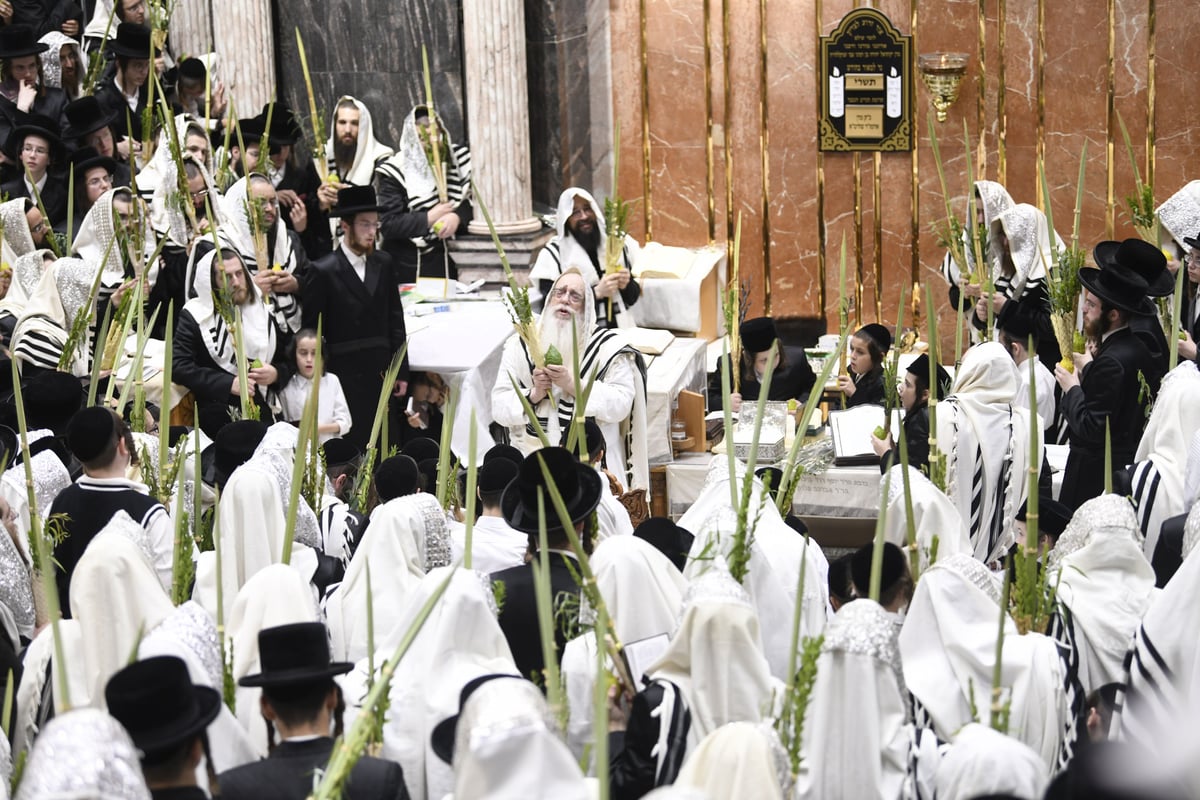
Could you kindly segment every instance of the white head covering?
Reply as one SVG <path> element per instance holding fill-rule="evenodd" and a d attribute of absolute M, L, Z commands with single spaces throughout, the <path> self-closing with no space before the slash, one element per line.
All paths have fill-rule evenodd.
<path fill-rule="evenodd" d="M 772 621 L 761 632 L 762 647 L 775 677 L 785 681 L 792 638 L 792 622 L 802 563 L 806 572 L 800 629 L 801 637 L 818 636 L 824 628 L 828 606 L 828 563 L 818 544 L 810 539 L 806 555 L 805 540 L 784 523 L 769 495 L 762 503 L 764 494 L 759 479 L 753 476 L 744 476 L 754 482 L 747 519 L 756 521 L 746 586 L 760 620 Z M 722 457 L 713 459 L 698 500 L 679 521 L 680 526 L 697 533 L 684 574 L 693 581 L 710 567 L 710 557 L 698 558 L 707 551 L 719 553 L 727 559 L 732 549 L 737 516 L 729 504 L 728 460 Z M 739 485 L 746 468 L 738 461 Z"/>
<path fill-rule="evenodd" d="M 1040 800 L 1048 783 L 1045 768 L 1038 754 L 1026 745 L 989 727 L 976 723 L 969 723 L 959 732 L 954 744 L 942 758 L 937 773 L 937 800 L 970 800 L 984 796 L 1002 795 L 1020 800 Z"/>
<path fill-rule="evenodd" d="M 1035 285 L 1045 280 L 1047 270 L 1054 266 L 1049 227 L 1044 213 L 1035 206 L 1020 202 L 999 215 L 991 224 L 991 233 L 989 241 L 994 279 L 998 281 L 1002 275 L 1002 261 L 1004 253 L 996 234 L 1002 229 L 1008 240 L 1008 247 L 1016 272 L 1010 279 L 1008 296 L 1010 300 L 1021 300 L 1027 285 Z"/>
<path fill-rule="evenodd" d="M 25 304 L 24 310 L 13 331 L 12 350 L 19 360 L 47 368 L 56 368 L 63 349 L 67 345 L 71 329 L 78 314 L 91 299 L 91 289 L 95 279 L 95 263 L 76 258 L 60 258 L 45 270 L 33 294 Z M 78 378 L 89 374 L 90 352 L 90 333 L 86 332 L 78 343 L 69 371 Z M 89 314 L 94 318 L 96 310 L 93 305 Z M 35 337 L 27 339 L 29 333 L 36 333 Z"/>
<path fill-rule="evenodd" d="M 1019 386 L 1019 374 L 1012 359 L 998 342 L 987 342 L 968 349 L 956 374 L 951 395 L 937 406 L 937 438 L 939 442 L 952 443 L 947 452 L 948 495 L 953 500 L 969 530 L 976 558 L 988 562 L 1001 557 L 1015 540 L 1013 521 L 1017 511 L 1026 498 L 1029 455 L 1030 411 L 1011 406 Z M 982 475 L 979 484 L 974 481 L 975 475 Z"/>
<path fill-rule="evenodd" d="M 155 238 L 148 210 L 139 198 L 132 196 L 133 211 L 139 214 L 142 228 L 143 254 L 133 253 L 134 242 L 130 236 L 126 244 L 130 252 L 122 253 L 122 243 L 116 233 L 117 217 L 113 204 L 116 193 L 130 191 L 123 187 L 114 187 L 103 194 L 86 214 L 72 243 L 73 254 L 94 264 L 103 264 L 102 284 L 107 287 L 116 287 L 126 279 L 124 261 L 129 258 L 135 271 L 140 273 L 147 266 L 146 279 L 151 286 L 156 281 L 158 270 L 157 260 L 147 263 L 155 248 Z"/>
<path fill-rule="evenodd" d="M 368 605 L 367 568 L 371 570 L 371 591 L 377 646 L 385 650 L 397 644 L 405 629 L 401 624 L 407 607 L 407 597 L 424 577 L 429 567 L 447 565 L 449 553 L 448 525 L 444 513 L 431 494 L 421 493 L 396 498 L 377 508 L 337 590 L 329 598 L 326 607 L 334 659 L 357 661 L 367 656 L 366 610 Z"/>
<path fill-rule="evenodd" d="M 235 681 L 261 670 L 257 635 L 262 629 L 303 622 L 314 622 L 319 620 L 312 587 L 295 569 L 283 564 L 271 564 L 250 577 L 237 595 L 227 624 L 226 635 L 232 649 L 232 676 Z M 239 722 L 260 752 L 267 751 L 267 729 L 259 707 L 261 688 L 238 686 L 236 706 Z"/>
<path fill-rule="evenodd" d="M 1200 428 L 1200 403 L 1195 401 L 1200 394 L 1200 373 L 1193 359 L 1181 363 L 1163 379 L 1149 420 L 1144 430 L 1135 456 L 1133 486 L 1140 528 L 1145 538 L 1145 553 L 1152 558 L 1160 535 L 1162 522 L 1187 511 L 1193 499 L 1185 496 L 1185 482 L 1189 445 Z"/>
<path fill-rule="evenodd" d="M 12 640 L 13 650 L 19 653 L 21 648 L 20 637 L 33 638 L 36 622 L 36 617 L 32 582 L 33 578 L 32 569 L 23 551 L 8 533 L 7 529 L 0 528 L 0 612 L 3 616 L 3 625 L 0 630 Z M 50 454 L 57 460 L 57 456 Z"/>
<path fill-rule="evenodd" d="M 193 233 L 189 227 L 189 219 L 183 204 L 192 204 L 191 197 L 180 197 L 178 167 L 172 157 L 164 162 L 162 179 L 154 189 L 151 205 L 151 219 L 154 230 L 160 234 L 169 237 L 170 241 L 181 248 L 192 245 Z M 222 199 L 207 165 L 200 162 L 189 152 L 184 150 L 181 155 L 183 162 L 193 164 L 198 168 L 206 189 L 207 206 L 211 214 L 210 225 L 224 229 L 229 225 L 222 212 Z"/>
<path fill-rule="evenodd" d="M 342 95 L 334 106 L 335 110 L 330 122 L 330 131 L 325 151 L 331 174 L 335 173 L 337 165 L 335 155 L 337 107 L 347 102 L 353 103 L 359 113 L 358 137 L 353 161 L 348 171 L 340 176 L 342 182 L 355 185 L 372 185 L 375 165 L 378 161 L 393 156 L 394 150 L 378 141 L 374 136 L 372 116 L 369 110 L 363 102 L 350 95 Z"/>
<path fill-rule="evenodd" d="M 799 797 L 823 800 L 897 799 L 907 773 L 911 731 L 906 723 L 907 712 L 898 679 L 895 618 L 872 600 L 859 599 L 842 606 L 827 626 L 803 733 L 803 766 L 799 780 Z"/>
<path fill-rule="evenodd" d="M 964 725 L 974 720 L 970 698 L 972 691 L 981 714 L 986 714 L 992 685 L 997 631 L 1000 618 L 1000 587 L 997 579 L 980 562 L 962 553 L 940 560 L 921 576 L 898 639 L 906 686 L 930 718 L 938 737 L 952 742 Z M 1069 714 L 1064 695 L 1063 669 L 1055 642 L 1042 634 L 1019 635 L 1015 623 L 1006 615 L 1001 681 L 1011 700 L 1009 733 L 1034 748 L 1043 759 L 1048 773 L 1055 766 Z"/>
<path fill-rule="evenodd" d="M 237 352 L 233 333 L 229 329 L 217 308 L 212 288 L 212 273 L 218 252 L 226 253 L 232 246 L 222 241 L 222 250 L 210 249 L 194 263 L 192 288 L 196 295 L 186 302 L 184 309 L 197 322 L 206 349 L 216 365 L 233 375 L 237 375 Z M 270 363 L 276 352 L 277 332 L 262 300 L 262 293 L 246 271 L 246 283 L 251 298 L 240 307 L 242 316 L 243 338 L 247 361 L 257 358 L 264 363 Z"/>
<path fill-rule="evenodd" d="M 406 786 L 413 800 L 439 800 L 454 790 L 454 771 L 432 751 L 431 735 L 436 724 L 458 712 L 461 689 L 470 681 L 487 674 L 517 674 L 506 639 L 498 625 L 490 581 L 479 573 L 452 567 L 438 567 L 425 576 L 407 598 L 392 641 L 380 645 L 375 662 L 377 670 L 391 654 L 401 635 L 411 627 L 425 603 L 454 571 L 448 587 L 424 623 L 406 656 L 401 660 L 390 684 L 390 707 L 404 712 L 390 715 L 384 730 L 383 757 L 398 761 L 403 766 Z M 351 678 L 365 686 L 368 664 L 360 660 Z"/>
<path fill-rule="evenodd" d="M 410 197 L 410 203 L 425 196 L 436 194 L 437 187 L 432 169 L 416 124 L 417 112 L 427 113 L 425 106 L 420 105 L 407 115 L 402 125 L 399 149 L 387 162 L 400 172 L 403 177 L 403 183 Z M 452 172 L 458 172 L 464 184 L 468 182 L 471 170 L 469 161 L 460 164 L 459 151 L 452 143 L 439 114 L 442 141 L 446 144 L 449 155 L 448 162 L 445 166 L 448 179 L 448 187 L 451 191 L 450 203 L 456 204 L 462 200 L 462 196 L 454 197 L 458 182 L 450 179 Z"/>
<path fill-rule="evenodd" d="M 1192 180 L 1177 191 L 1157 208 L 1157 214 L 1163 227 L 1170 236 L 1186 254 L 1188 247 L 1183 241 L 1185 237 L 1194 238 L 1200 229 L 1200 180 Z"/>
<path fill-rule="evenodd" d="M 506 800 L 510 798 L 551 797 L 561 800 L 590 800 L 592 794 L 574 758 L 559 737 L 542 692 L 530 682 L 515 678 L 499 678 L 483 683 L 468 699 L 457 724 L 454 757 L 455 788 L 453 796 L 458 800 Z"/>
<path fill-rule="evenodd" d="M 751 797 L 761 800 L 784 800 L 785 786 L 790 783 L 786 758 L 774 729 L 763 723 L 734 722 L 723 726 L 705 737 L 682 765 L 675 784 L 700 789 L 710 800 L 740 800 Z"/>
<path fill-rule="evenodd" d="M 958 553 L 971 554 L 973 549 L 966 528 L 954 503 L 917 468 L 909 466 L 909 484 L 916 541 L 920 557 L 919 565 L 922 572 L 930 567 L 934 536 L 938 539 L 937 554 L 939 559 Z M 887 483 L 889 489 L 885 535 L 886 540 L 902 548 L 908 548 L 908 538 L 902 467 L 897 464 L 890 468 Z"/>
<path fill-rule="evenodd" d="M 50 721 L 34 746 L 16 796 L 17 800 L 151 800 L 143 776 L 138 752 L 124 728 L 104 711 L 80 708 Z"/>
<path fill-rule="evenodd" d="M 1144 555 L 1134 510 L 1127 498 L 1109 493 L 1089 500 L 1075 512 L 1048 559 L 1049 567 L 1048 584 L 1057 586 L 1056 599 L 1067 625 L 1073 629 L 1070 640 L 1078 652 L 1078 673 L 1083 689 L 1089 692 L 1109 683 L 1120 682 L 1124 674 L 1124 659 L 1139 623 L 1149 607 L 1155 584 L 1155 573 Z"/>
<path fill-rule="evenodd" d="M 530 276 L 531 281 L 542 280 L 552 280 L 572 266 L 576 268 L 586 277 L 588 285 L 595 285 L 601 276 L 606 259 L 607 243 L 606 223 L 602 209 L 590 192 L 578 187 L 571 187 L 561 193 L 557 204 L 556 219 L 556 240 L 559 248 L 559 261 L 556 266 L 551 259 L 538 259 Z M 595 217 L 599 238 L 597 256 L 600 266 L 599 270 L 593 267 L 590 257 L 575 237 L 567 231 L 567 224 L 574 211 L 574 199 L 581 196 L 591 209 Z M 550 267 L 558 268 L 551 272 Z"/>
<path fill-rule="evenodd" d="M 12 252 L 16 258 L 36 250 L 36 246 L 26 218 L 25 203 L 26 198 L 16 198 L 0 204 L 0 222 L 3 226 L 4 243 Z"/>
<path fill-rule="evenodd" d="M 70 667 L 86 669 L 93 703 L 102 707 L 105 686 L 109 678 L 129 662 L 142 637 L 168 617 L 174 608 L 144 550 L 135 543 L 146 538 L 146 530 L 123 511 L 119 511 L 89 544 L 76 566 L 70 581 L 71 613 L 81 627 L 84 664 Z"/>
<path fill-rule="evenodd" d="M 757 722 L 769 715 L 779 683 L 771 677 L 770 667 L 761 649 L 758 618 L 747 594 L 728 573 L 720 557 L 706 573 L 693 579 L 689 588 L 681 621 L 662 657 L 648 671 L 652 680 L 667 680 L 678 688 L 691 715 L 688 744 L 690 751 L 707 735 L 729 722 L 742 721 Z"/>
<path fill-rule="evenodd" d="M 39 284 L 44 273 L 48 268 L 45 263 L 47 255 L 52 263 L 56 258 L 49 249 L 38 249 L 9 261 L 13 273 L 9 290 L 0 302 L 0 315 L 8 314 L 19 318 L 23 313 L 25 306 Z"/>
<path fill-rule="evenodd" d="M 41 63 L 45 86 L 62 89 L 67 92 L 69 98 L 76 97 L 86 78 L 89 59 L 81 52 L 78 41 L 58 31 L 49 31 L 37 41 L 49 45 L 49 49 L 38 56 Z M 61 49 L 66 46 L 71 46 L 75 51 L 77 85 L 70 88 L 63 86 L 62 76 Z"/>

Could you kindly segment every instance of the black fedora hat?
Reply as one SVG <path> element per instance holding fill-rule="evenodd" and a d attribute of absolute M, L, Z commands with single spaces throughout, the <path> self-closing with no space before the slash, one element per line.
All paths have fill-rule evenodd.
<path fill-rule="evenodd" d="M 110 713 L 122 724 L 145 759 L 153 762 L 156 756 L 170 755 L 202 732 L 219 714 L 222 696 L 214 689 L 192 684 L 185 661 L 173 656 L 157 656 L 133 663 L 114 674 L 105 687 L 105 699 Z"/>
<path fill-rule="evenodd" d="M 214 444 L 214 482 L 219 487 L 223 487 L 235 469 L 250 459 L 266 434 L 267 426 L 263 422 L 256 420 L 240 420 L 226 425 L 218 431 Z"/>
<path fill-rule="evenodd" d="M 544 463 L 562 499 L 572 523 L 577 523 L 587 517 L 599 503 L 603 486 L 601 476 L 595 470 L 579 461 L 576 455 L 561 447 L 548 447 L 536 451 L 525 458 L 516 477 L 505 490 L 501 500 L 501 511 L 506 522 L 516 530 L 527 533 L 538 532 L 538 491 L 547 485 L 540 465 Z M 562 526 L 549 495 L 545 494 L 546 526 L 548 531 L 561 530 Z"/>
<path fill-rule="evenodd" d="M 381 210 L 377 200 L 374 187 L 370 185 L 359 186 L 351 185 L 338 191 L 336 204 L 329 212 L 329 216 L 342 217 L 351 216 L 356 214 Z"/>
<path fill-rule="evenodd" d="M 1120 264 L 1114 263 L 1102 269 L 1083 268 L 1079 273 L 1080 281 L 1085 288 L 1113 307 L 1140 316 L 1149 316 L 1155 313 L 1154 305 L 1147 295 L 1148 286 L 1145 279 L 1132 270 Z"/>
<path fill-rule="evenodd" d="M 70 102 L 66 107 L 65 112 L 67 120 L 67 126 L 63 132 L 63 138 L 69 140 L 78 140 L 105 127 L 110 127 L 117 119 L 116 114 L 106 110 L 95 96 L 87 95 Z"/>
<path fill-rule="evenodd" d="M 1167 268 L 1166 257 L 1160 249 L 1141 239 L 1131 238 L 1120 242 L 1114 241 L 1103 241 L 1094 246 L 1093 255 L 1096 266 L 1103 270 L 1115 264 L 1126 267 L 1141 276 L 1148 285 L 1146 295 L 1150 297 L 1164 297 L 1173 293 L 1175 282 L 1174 277 Z"/>
<path fill-rule="evenodd" d="M 83 147 L 71 154 L 70 159 L 71 168 L 75 175 L 75 183 L 77 187 L 82 183 L 87 171 L 97 167 L 102 167 L 112 174 L 116 169 L 116 161 L 109 157 L 100 155 L 93 147 Z"/>
<path fill-rule="evenodd" d="M 23 398 L 26 410 L 28 426 L 30 430 L 43 428 L 52 430 L 56 435 L 64 434 L 68 424 L 84 404 L 86 397 L 80 380 L 68 373 L 54 371 L 43 373 L 33 378 L 24 388 Z"/>
<path fill-rule="evenodd" d="M 269 126 L 268 132 L 269 144 L 272 149 L 285 145 L 291 145 L 303 138 L 303 130 L 290 107 L 280 102 L 265 104 L 260 115 L 265 127 L 269 119 Z"/>
<path fill-rule="evenodd" d="M 240 678 L 239 685 L 249 687 L 293 686 L 320 682 L 348 672 L 355 666 L 350 662 L 332 662 L 326 627 L 321 622 L 308 622 L 265 628 L 259 632 L 258 638 L 261 672 Z"/>
<path fill-rule="evenodd" d="M 766 317 L 759 317 L 742 322 L 739 328 L 739 333 L 741 340 L 742 349 L 749 353 L 756 353 L 768 351 L 777 338 L 777 330 L 773 319 Z"/>
<path fill-rule="evenodd" d="M 6 143 L 6 152 L 14 161 L 18 161 L 25 138 L 31 135 L 38 136 L 46 140 L 49 146 L 52 163 L 61 163 L 65 155 L 65 150 L 57 122 L 49 117 L 39 114 L 33 114 L 23 115 L 18 112 L 16 125 L 12 130 Z"/>
<path fill-rule="evenodd" d="M 448 764 L 452 764 L 457 732 L 457 725 L 465 704 L 473 693 L 479 688 L 490 681 L 497 679 L 510 679 L 523 680 L 519 675 L 497 673 L 479 676 L 466 683 L 461 690 L 458 713 L 439 722 L 434 728 L 431 735 L 431 745 L 436 755 Z"/>
<path fill-rule="evenodd" d="M 1183 243 L 1192 249 L 1200 250 L 1200 231 L 1193 237 L 1183 237 Z"/>
<path fill-rule="evenodd" d="M 247 147 L 258 144 L 266 129 L 266 119 L 260 115 L 248 118 L 239 119 L 237 123 L 237 130 L 240 131 L 242 143 Z M 237 146 L 238 142 L 236 131 L 231 138 L 231 146 Z"/>
<path fill-rule="evenodd" d="M 49 45 L 38 40 L 33 29 L 25 25 L 18 24 L 0 28 L 0 59 L 9 59 L 26 56 L 41 54 L 49 49 Z"/>
<path fill-rule="evenodd" d="M 136 59 L 149 59 L 152 39 L 150 28 L 144 25 L 130 22 L 121 22 L 117 27 L 116 36 L 107 43 L 107 53 L 114 58 L 118 56 Z"/>
<path fill-rule="evenodd" d="M 641 523 L 634 531 L 634 536 L 643 539 L 662 553 L 682 572 L 684 568 L 694 540 L 694 535 L 686 529 L 679 526 L 668 517 L 650 517 Z"/>

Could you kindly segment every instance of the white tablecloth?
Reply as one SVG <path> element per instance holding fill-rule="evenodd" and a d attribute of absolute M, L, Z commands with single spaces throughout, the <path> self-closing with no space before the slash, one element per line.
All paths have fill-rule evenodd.
<path fill-rule="evenodd" d="M 453 425 L 451 444 L 454 454 L 466 464 L 468 459 L 472 410 L 475 416 L 476 434 L 475 462 L 481 465 L 483 456 L 494 443 L 488 429 L 492 422 L 490 397 L 498 372 L 503 344 L 513 332 L 512 322 L 503 304 L 498 301 L 467 301 L 447 304 L 450 310 L 416 317 L 406 315 L 406 324 L 410 326 L 408 338 L 408 357 L 411 370 L 439 372 L 458 396 L 458 405 Z"/>
<path fill-rule="evenodd" d="M 694 338 L 676 338 L 662 353 L 654 358 L 648 369 L 647 380 L 647 414 L 648 460 L 650 464 L 660 464 L 671 461 L 670 425 L 674 399 L 682 389 L 704 393 L 706 386 L 705 357 L 706 341 Z"/>
<path fill-rule="evenodd" d="M 697 249 L 667 247 L 652 241 L 640 250 L 634 271 L 643 290 L 639 299 L 632 308 L 637 324 L 642 327 L 666 329 L 681 332 L 698 333 L 702 328 L 701 285 L 714 269 L 718 269 L 718 286 L 723 288 L 725 280 L 725 252 L 723 248 L 712 247 Z M 642 270 L 652 270 L 659 264 L 684 261 L 691 258 L 691 267 L 682 278 L 641 277 Z M 714 312 L 721 319 L 718 307 Z"/>

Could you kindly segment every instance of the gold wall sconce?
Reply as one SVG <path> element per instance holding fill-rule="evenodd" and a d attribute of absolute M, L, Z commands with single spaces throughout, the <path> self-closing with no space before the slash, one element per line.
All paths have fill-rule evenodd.
<path fill-rule="evenodd" d="M 930 94 L 930 98 L 935 111 L 938 122 L 946 122 L 948 110 L 957 100 L 961 83 L 965 75 L 969 56 L 963 53 L 929 53 L 920 55 L 918 59 L 918 67 L 923 81 Z"/>

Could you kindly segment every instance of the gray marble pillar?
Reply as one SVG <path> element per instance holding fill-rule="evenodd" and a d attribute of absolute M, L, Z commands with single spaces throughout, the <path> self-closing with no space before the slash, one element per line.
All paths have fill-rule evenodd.
<path fill-rule="evenodd" d="M 227 96 L 232 96 L 236 101 L 238 112 L 243 116 L 252 116 L 276 96 L 275 44 L 275 27 L 270 0 L 210 0 L 213 41 L 217 43 L 221 61 L 219 73 L 226 86 Z M 291 31 L 290 26 L 279 31 Z"/>
<path fill-rule="evenodd" d="M 179 0 L 175 7 L 170 23 L 170 36 L 172 48 L 177 54 L 201 55 L 213 51 L 211 19 L 211 8 L 209 0 Z"/>
<path fill-rule="evenodd" d="M 474 123 L 470 142 L 476 190 L 486 205 L 498 233 L 503 235 L 527 233 L 538 230 L 542 223 L 532 212 L 528 126 L 528 89 L 526 81 L 524 15 L 522 0 L 463 0 L 463 34 L 468 116 Z M 470 233 L 487 234 L 490 230 L 476 202 L 475 215 L 468 227 Z"/>

